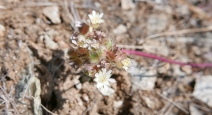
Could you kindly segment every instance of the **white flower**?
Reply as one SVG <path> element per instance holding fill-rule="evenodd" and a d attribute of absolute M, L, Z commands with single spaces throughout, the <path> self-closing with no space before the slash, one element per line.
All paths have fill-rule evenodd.
<path fill-rule="evenodd" d="M 88 15 L 92 24 L 99 24 L 104 22 L 104 20 L 100 18 L 104 17 L 103 16 L 103 13 L 99 14 L 100 13 L 95 13 L 97 12 L 93 10 L 92 12 L 93 13 Z"/>
<path fill-rule="evenodd" d="M 108 96 L 112 94 L 113 92 L 114 94 L 114 90 L 110 87 L 110 83 L 109 82 L 113 83 L 117 82 L 114 80 L 116 79 L 110 78 L 112 74 L 110 73 L 113 71 L 109 70 L 108 73 L 105 67 L 104 69 L 103 69 L 97 73 L 95 75 L 94 81 L 97 82 L 97 85 L 96 85 L 98 89 L 103 95 L 107 95 Z"/>
<path fill-rule="evenodd" d="M 120 62 L 123 64 L 123 68 L 127 71 L 132 64 L 130 59 L 128 58 L 124 59 Z"/>

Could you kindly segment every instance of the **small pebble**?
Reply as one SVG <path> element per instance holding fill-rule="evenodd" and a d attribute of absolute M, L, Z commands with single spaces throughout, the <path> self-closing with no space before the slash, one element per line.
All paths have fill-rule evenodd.
<path fill-rule="evenodd" d="M 126 26 L 125 26 L 121 24 L 122 25 L 120 25 L 116 28 L 113 30 L 113 33 L 117 35 L 122 34 L 127 32 L 127 30 Z"/>
<path fill-rule="evenodd" d="M 43 13 L 46 17 L 50 19 L 53 24 L 60 24 L 61 22 L 61 20 L 59 14 L 59 10 L 58 6 L 53 6 L 51 7 L 47 7 L 43 9 Z"/>

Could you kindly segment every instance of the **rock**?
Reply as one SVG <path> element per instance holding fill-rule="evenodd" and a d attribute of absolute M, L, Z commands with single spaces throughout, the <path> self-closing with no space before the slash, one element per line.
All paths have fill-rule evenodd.
<path fill-rule="evenodd" d="M 94 5 L 99 8 L 101 7 L 101 4 L 98 2 L 94 2 Z"/>
<path fill-rule="evenodd" d="M 156 79 L 157 79 L 155 75 L 156 73 L 156 71 L 151 70 L 147 71 L 146 69 L 142 68 L 138 68 L 137 65 L 138 65 L 136 61 L 132 60 L 132 64 L 133 63 L 129 70 L 128 71 L 131 75 L 132 76 L 131 80 L 132 82 L 133 90 L 141 89 L 142 90 L 153 90 L 153 89 L 155 85 Z"/>
<path fill-rule="evenodd" d="M 173 65 L 175 64 L 171 65 L 171 67 L 173 71 L 173 76 L 179 76 L 177 77 L 181 76 L 185 76 L 185 74 L 182 70 L 181 72 L 180 66 L 181 67 L 180 65 Z"/>
<path fill-rule="evenodd" d="M 160 3 L 162 3 L 162 0 L 155 0 L 155 2 L 159 4 Z"/>
<path fill-rule="evenodd" d="M 144 76 L 142 76 L 142 75 L 138 77 L 134 77 L 134 79 L 132 79 L 132 80 L 137 87 L 139 87 L 139 89 L 144 90 L 153 90 L 154 86 L 155 86 L 156 78 L 154 75 L 152 78 L 153 73 L 149 72 L 144 74 L 146 75 Z M 150 76 L 152 77 L 149 77 Z"/>
<path fill-rule="evenodd" d="M 89 98 L 87 94 L 84 94 L 83 96 L 83 100 L 84 100 L 88 102 L 89 102 L 90 99 Z"/>
<path fill-rule="evenodd" d="M 192 46 L 192 50 L 194 51 L 195 55 L 199 55 L 197 56 L 201 55 L 202 52 L 199 47 L 195 46 Z"/>
<path fill-rule="evenodd" d="M 63 52 L 64 53 L 64 57 L 68 58 L 69 45 L 64 41 L 62 40 L 55 40 L 58 44 L 60 48 Z M 56 38 L 58 38 L 57 36 Z"/>
<path fill-rule="evenodd" d="M 23 46 L 23 44 L 22 40 L 18 40 L 18 43 L 17 41 L 19 48 Z"/>
<path fill-rule="evenodd" d="M 189 16 L 191 12 L 189 10 L 188 6 L 183 4 L 179 5 L 175 10 L 175 12 L 179 14 L 181 16 Z"/>
<path fill-rule="evenodd" d="M 135 5 L 132 0 L 121 0 L 121 8 L 124 10 L 129 10 L 134 8 L 135 6 Z"/>
<path fill-rule="evenodd" d="M 46 28 L 46 32 L 43 34 L 46 34 L 50 36 L 50 38 L 51 38 L 55 41 L 58 40 L 57 36 L 59 35 L 58 31 L 53 30 L 55 29 Z M 53 39 L 53 38 L 54 38 L 55 39 Z"/>
<path fill-rule="evenodd" d="M 163 74 L 167 72 L 170 67 L 170 64 L 168 63 L 163 66 L 157 68 L 158 72 L 158 73 Z"/>
<path fill-rule="evenodd" d="M 167 5 L 168 6 L 160 5 L 154 5 L 154 9 L 156 10 L 163 11 L 169 14 L 172 14 L 173 12 L 173 11 L 172 7 Z M 157 1 L 156 0 L 156 2 L 157 2 Z"/>
<path fill-rule="evenodd" d="M 4 36 L 5 28 L 4 26 L 0 24 L 0 37 Z"/>
<path fill-rule="evenodd" d="M 157 54 L 165 56 L 168 56 L 170 51 L 169 50 L 168 46 L 163 42 L 162 42 L 155 40 L 146 40 L 144 44 L 143 45 L 144 50 L 150 53 Z M 158 48 L 159 47 L 161 48 Z"/>
<path fill-rule="evenodd" d="M 121 101 L 114 101 L 113 106 L 115 107 L 113 108 L 118 108 L 122 106 L 123 105 L 123 101 L 119 100 Z"/>
<path fill-rule="evenodd" d="M 82 84 L 80 83 L 75 85 L 78 90 L 82 89 Z"/>
<path fill-rule="evenodd" d="M 212 62 L 212 57 L 211 59 L 212 55 L 212 52 L 209 52 L 203 55 L 203 57 L 207 60 L 211 62 Z"/>
<path fill-rule="evenodd" d="M 177 41 L 178 44 L 181 44 L 184 43 L 182 44 L 191 43 L 195 41 L 195 39 L 191 37 L 179 37 L 178 36 Z M 167 39 L 166 39 L 169 44 L 175 44 L 176 42 L 176 38 L 174 37 L 167 37 Z"/>
<path fill-rule="evenodd" d="M 128 30 L 130 27 L 130 31 L 132 29 L 134 29 L 134 31 L 139 31 L 139 35 L 140 33 L 141 35 L 142 30 L 140 26 L 139 26 L 132 24 L 137 22 L 135 22 L 137 19 L 138 18 L 134 15 L 138 15 L 136 13 L 137 10 L 126 10 L 128 11 L 123 11 L 124 16 L 126 16 L 127 20 L 128 20 L 126 24 Z M 139 30 L 138 29 L 139 27 Z"/>
<path fill-rule="evenodd" d="M 148 97 L 144 97 L 146 96 L 142 97 L 142 98 L 146 104 L 149 108 L 154 109 L 156 105 L 154 100 L 153 100 Z"/>
<path fill-rule="evenodd" d="M 199 0 L 188 0 L 187 2 L 191 4 L 195 4 L 199 2 Z"/>
<path fill-rule="evenodd" d="M 50 6 L 52 7 L 47 7 L 43 9 L 43 13 L 46 17 L 50 19 L 53 24 L 60 24 L 61 22 L 61 20 L 59 14 L 59 10 L 58 6 Z"/>
<path fill-rule="evenodd" d="M 211 85 L 212 81 L 212 77 L 211 75 L 209 76 L 202 76 L 196 79 L 196 82 L 193 94 L 191 95 L 195 96 L 193 97 L 205 103 L 209 106 L 212 107 L 212 94 L 211 96 L 212 92 L 212 83 Z"/>
<path fill-rule="evenodd" d="M 82 89 L 82 85 L 78 79 L 74 79 L 76 80 L 73 80 L 75 86 L 78 90 Z"/>
<path fill-rule="evenodd" d="M 19 0 L 7 0 L 7 2 L 12 3 L 16 3 L 21 1 Z"/>
<path fill-rule="evenodd" d="M 44 41 L 47 48 L 54 50 L 58 49 L 58 47 L 59 47 L 57 43 L 52 40 L 53 39 L 48 36 L 49 35 L 44 34 L 44 37 L 45 41 Z"/>
<path fill-rule="evenodd" d="M 41 47 L 41 46 L 38 45 L 40 44 L 37 44 L 31 41 L 29 41 L 29 46 L 37 50 L 38 52 L 38 56 L 41 56 L 39 57 L 43 56 L 44 52 Z"/>
<path fill-rule="evenodd" d="M 79 106 L 83 106 L 83 102 L 81 98 L 80 99 L 80 95 L 76 95 L 76 99 L 78 103 Z"/>
<path fill-rule="evenodd" d="M 203 113 L 196 108 L 193 104 L 190 104 L 189 109 L 191 115 L 203 115 Z"/>
<path fill-rule="evenodd" d="M 181 68 L 183 72 L 185 72 L 187 74 L 191 74 L 192 72 L 192 67 L 190 66 L 182 66 Z"/>
<path fill-rule="evenodd" d="M 127 32 L 127 30 L 126 26 L 125 26 L 121 24 L 122 25 L 120 25 L 116 28 L 113 30 L 113 33 L 117 35 L 122 34 Z"/>
<path fill-rule="evenodd" d="M 167 27 L 169 22 L 169 18 L 164 14 L 156 15 L 155 13 L 154 15 L 150 15 L 148 16 L 147 25 L 147 29 L 148 35 L 150 35 L 164 31 Z"/>
<path fill-rule="evenodd" d="M 69 49 L 69 46 L 66 42 L 62 41 L 58 41 L 58 43 L 61 49 Z"/>

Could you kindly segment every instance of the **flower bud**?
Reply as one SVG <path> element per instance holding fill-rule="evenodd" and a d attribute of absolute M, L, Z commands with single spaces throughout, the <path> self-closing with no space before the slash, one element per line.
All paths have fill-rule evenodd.
<path fill-rule="evenodd" d="M 83 55 L 84 54 L 88 53 L 88 49 L 79 47 L 78 50 L 79 54 Z"/>
<path fill-rule="evenodd" d="M 100 62 L 100 60 L 99 55 L 95 52 L 90 52 L 89 56 L 91 63 L 96 63 Z"/>
<path fill-rule="evenodd" d="M 88 33 L 89 29 L 89 25 L 83 22 L 78 22 L 77 25 L 78 29 L 80 34 L 84 35 Z"/>
<path fill-rule="evenodd" d="M 121 61 L 122 65 L 123 63 L 123 69 L 125 69 L 127 71 L 132 64 L 130 59 L 128 58 L 126 58 L 122 60 Z"/>

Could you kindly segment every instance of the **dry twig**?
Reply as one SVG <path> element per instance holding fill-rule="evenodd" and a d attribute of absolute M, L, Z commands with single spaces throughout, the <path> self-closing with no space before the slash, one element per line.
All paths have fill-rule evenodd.
<path fill-rule="evenodd" d="M 75 7 L 75 6 L 74 2 L 70 2 L 70 5 L 71 11 L 74 17 L 74 20 L 79 21 L 81 20 L 78 12 Z"/>
<path fill-rule="evenodd" d="M 172 103 L 166 103 L 165 107 L 164 105 L 163 108 L 159 111 L 160 115 L 164 115 L 169 108 L 170 108 L 171 104 Z"/>
<path fill-rule="evenodd" d="M 160 96 L 174 105 L 181 110 L 187 114 L 189 114 L 189 112 L 176 103 L 172 101 L 163 95 L 157 92 L 156 93 Z"/>
<path fill-rule="evenodd" d="M 0 88 L 3 92 L 9 102 L 11 103 L 15 110 L 18 115 L 19 115 L 18 109 L 17 111 L 15 104 L 9 99 L 9 98 L 7 94 L 4 89 L 0 86 Z"/>
<path fill-rule="evenodd" d="M 71 23 L 72 21 L 71 25 L 73 29 L 75 27 L 74 24 L 75 21 L 73 16 L 69 13 L 68 3 L 67 0 L 64 0 L 64 7 L 62 8 L 64 8 L 66 12 L 68 17 L 69 17 L 70 21 Z"/>
<path fill-rule="evenodd" d="M 146 39 L 153 39 L 154 38 L 166 36 L 179 35 L 193 33 L 198 33 L 212 31 L 212 26 L 207 26 L 209 27 L 202 28 L 188 29 L 181 30 L 177 31 L 173 31 L 160 33 L 148 36 Z"/>
<path fill-rule="evenodd" d="M 192 103 L 194 106 L 204 111 L 212 113 L 212 110 L 206 107 L 199 105 L 195 103 Z"/>
<path fill-rule="evenodd" d="M 40 104 L 42 108 L 43 106 L 43 110 L 44 109 L 48 112 L 53 115 L 59 115 L 57 114 L 56 114 L 50 111 L 41 104 Z"/>
<path fill-rule="evenodd" d="M 174 106 L 172 104 L 164 115 L 170 115 L 170 113 Z"/>
<path fill-rule="evenodd" d="M 197 14 L 200 19 L 205 19 L 211 22 L 212 22 L 212 17 L 201 9 L 193 5 L 189 4 L 184 0 L 177 0 L 178 2 L 187 6 L 188 6 L 188 8 L 192 11 Z"/>
<path fill-rule="evenodd" d="M 23 5 L 25 6 L 54 6 L 59 5 L 57 3 L 49 2 L 28 2 Z"/>
<path fill-rule="evenodd" d="M 97 96 L 95 97 L 94 97 L 91 103 L 93 104 L 89 105 L 91 106 L 87 108 L 82 114 L 83 115 L 87 113 L 94 105 L 96 101 Z M 96 92 L 95 93 L 96 95 Z"/>
<path fill-rule="evenodd" d="M 42 108 L 51 114 L 54 115 L 59 115 L 57 114 L 56 114 L 50 111 L 41 104 L 39 105 L 42 107 L 44 107 Z M 30 98 L 35 99 L 33 96 L 28 97 L 27 95 L 27 99 L 28 98 L 32 99 Z"/>
<path fill-rule="evenodd" d="M 131 49 L 143 49 L 143 46 L 139 46 L 131 45 L 127 45 L 117 44 L 116 46 L 120 48 Z"/>
<path fill-rule="evenodd" d="M 153 4 L 157 4 L 158 3 L 150 0 L 136 0 L 134 1 L 141 2 L 145 2 Z"/>

